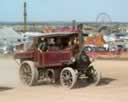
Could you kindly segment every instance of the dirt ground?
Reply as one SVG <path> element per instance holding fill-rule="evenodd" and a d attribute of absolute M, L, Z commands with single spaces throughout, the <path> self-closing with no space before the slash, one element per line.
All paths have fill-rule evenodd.
<path fill-rule="evenodd" d="M 96 60 L 94 64 L 97 69 L 102 72 L 102 75 L 103 77 L 101 81 L 99 86 L 87 85 L 80 85 L 79 88 L 77 88 L 72 90 L 64 89 L 64 88 L 60 86 L 50 85 L 43 84 L 38 86 L 32 87 L 25 87 L 21 85 L 19 80 L 18 77 L 18 66 L 12 58 L 0 58 L 0 102 L 52 102 L 50 101 L 55 102 L 124 102 L 128 101 L 128 61 L 124 61 L 100 60 Z"/>

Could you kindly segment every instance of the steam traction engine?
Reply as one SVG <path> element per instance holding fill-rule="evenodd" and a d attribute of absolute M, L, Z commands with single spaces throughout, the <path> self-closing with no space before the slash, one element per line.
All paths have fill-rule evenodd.
<path fill-rule="evenodd" d="M 75 50 L 73 46 L 75 45 L 70 45 L 70 48 L 69 45 L 64 41 L 70 41 L 78 37 L 78 34 L 74 33 L 46 33 L 35 37 L 33 38 L 37 40 L 32 42 L 34 42 L 34 43 L 32 48 L 27 50 L 28 51 L 20 52 L 16 53 L 14 57 L 15 57 L 16 61 L 18 58 L 20 61 L 20 65 L 19 74 L 21 82 L 29 86 L 35 85 L 40 80 L 48 80 L 52 83 L 55 83 L 60 82 L 62 86 L 66 87 L 71 89 L 71 88 L 75 87 L 77 80 L 83 76 L 86 78 L 84 79 L 95 84 L 98 84 L 100 80 L 100 73 L 97 72 L 91 64 L 92 64 L 92 61 L 86 54 L 82 49 L 78 51 L 76 52 L 78 53 L 73 54 L 73 50 L 74 52 Z M 58 38 L 59 40 L 60 38 L 58 46 L 56 43 L 56 47 L 50 46 L 47 51 L 39 51 L 37 47 L 37 44 L 40 38 L 43 38 L 41 37 L 49 39 L 53 38 L 57 40 Z"/>

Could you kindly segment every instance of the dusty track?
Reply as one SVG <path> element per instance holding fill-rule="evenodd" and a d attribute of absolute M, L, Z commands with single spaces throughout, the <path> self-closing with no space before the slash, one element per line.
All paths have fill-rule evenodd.
<path fill-rule="evenodd" d="M 128 61 L 107 61 L 97 60 L 94 64 L 96 68 L 102 72 L 103 79 L 101 81 L 100 85 L 96 87 L 91 85 L 87 85 L 81 86 L 78 88 L 72 90 L 68 90 L 63 88 L 60 86 L 49 85 L 43 84 L 38 86 L 32 87 L 22 87 L 18 79 L 18 65 L 10 58 L 0 58 L 0 102 L 52 102 L 99 102 L 127 102 L 128 100 Z"/>

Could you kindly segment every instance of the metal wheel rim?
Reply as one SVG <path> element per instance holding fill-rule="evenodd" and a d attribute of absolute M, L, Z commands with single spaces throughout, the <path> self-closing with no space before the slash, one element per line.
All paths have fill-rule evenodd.
<path fill-rule="evenodd" d="M 27 64 L 23 64 L 20 70 L 20 78 L 23 83 L 27 85 L 31 84 L 32 78 L 32 71 L 29 65 Z"/>
<path fill-rule="evenodd" d="M 95 85 L 98 85 L 100 81 L 101 77 L 101 73 L 100 73 L 95 70 L 93 72 L 93 81 Z"/>
<path fill-rule="evenodd" d="M 94 70 L 93 74 L 93 78 L 94 82 L 96 82 L 98 78 L 98 73 Z"/>

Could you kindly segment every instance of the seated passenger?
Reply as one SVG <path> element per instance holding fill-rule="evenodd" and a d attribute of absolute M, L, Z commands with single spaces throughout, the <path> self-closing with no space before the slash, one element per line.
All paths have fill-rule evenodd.
<path fill-rule="evenodd" d="M 38 49 L 41 53 L 43 51 L 47 51 L 48 49 L 48 44 L 47 39 L 41 38 L 41 41 L 38 46 Z"/>
<path fill-rule="evenodd" d="M 76 37 L 73 42 L 76 46 L 76 44 L 79 45 L 79 39 Z"/>
<path fill-rule="evenodd" d="M 49 38 L 48 47 L 49 45 L 48 50 L 50 51 L 54 51 L 59 49 L 57 45 L 56 46 L 56 42 L 55 38 L 51 38 L 50 40 Z"/>
<path fill-rule="evenodd" d="M 49 46 L 54 47 L 55 45 L 55 40 L 56 39 L 52 38 L 50 39 L 49 40 Z"/>

